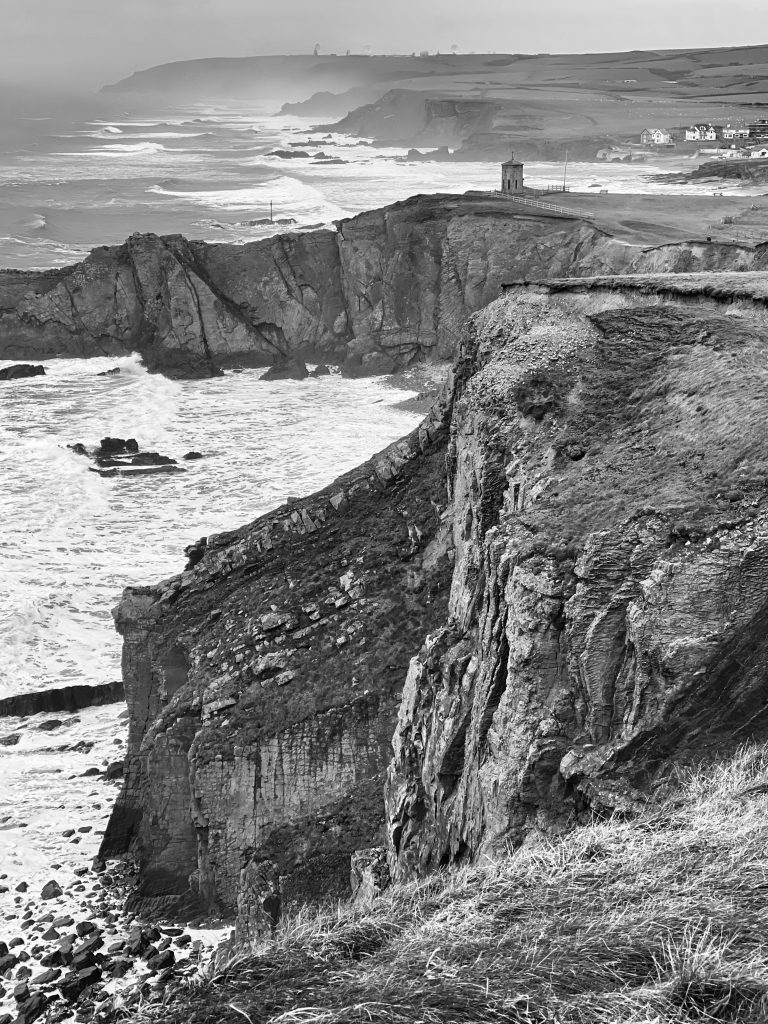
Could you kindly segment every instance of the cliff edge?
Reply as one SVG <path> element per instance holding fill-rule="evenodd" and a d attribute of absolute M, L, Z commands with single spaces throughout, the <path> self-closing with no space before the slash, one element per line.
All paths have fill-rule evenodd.
<path fill-rule="evenodd" d="M 129 771 L 102 847 L 105 857 L 132 852 L 143 869 L 135 907 L 183 914 L 214 906 L 239 915 L 241 937 L 269 930 L 264 908 L 348 891 L 348 857 L 354 849 L 386 845 L 390 872 L 400 879 L 565 830 L 601 814 L 638 814 L 671 764 L 697 762 L 767 732 L 763 671 L 768 645 L 768 460 L 764 448 L 768 377 L 764 341 L 766 274 L 739 276 L 738 303 L 729 292 L 730 274 L 681 277 L 677 300 L 669 277 L 600 278 L 508 287 L 507 294 L 470 319 L 452 379 L 422 427 L 325 490 L 228 534 L 210 538 L 195 566 L 155 588 L 129 588 L 116 612 L 131 721 Z"/>
<path fill-rule="evenodd" d="M 292 355 L 340 364 L 348 374 L 388 373 L 416 362 L 455 358 L 467 317 L 495 299 L 504 280 L 652 271 L 751 270 L 764 265 L 766 248 L 691 241 L 652 247 L 634 244 L 574 212 L 559 214 L 507 200 L 491 193 L 471 193 L 461 196 L 420 196 L 338 222 L 335 229 L 285 234 L 240 246 L 188 241 L 180 236 L 133 235 L 122 246 L 98 248 L 79 265 L 45 272 L 0 272 L 0 359 L 24 359 L 140 353 L 148 369 L 182 377 L 213 375 L 228 365 L 268 365 Z M 664 203 L 653 212 L 657 226 L 664 223 Z"/>

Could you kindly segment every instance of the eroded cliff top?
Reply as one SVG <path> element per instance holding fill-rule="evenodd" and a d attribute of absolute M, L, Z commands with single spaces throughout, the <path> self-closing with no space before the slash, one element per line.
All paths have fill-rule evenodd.
<path fill-rule="evenodd" d="M 509 294 L 518 290 L 548 294 L 589 292 L 602 290 L 635 294 L 634 301 L 641 301 L 640 296 L 686 297 L 729 301 L 739 299 L 753 300 L 757 303 L 768 303 L 768 241 L 764 249 L 760 246 L 767 269 L 741 272 L 714 271 L 710 272 L 605 275 L 577 278 L 551 278 L 540 281 L 508 281 L 501 286 Z"/>

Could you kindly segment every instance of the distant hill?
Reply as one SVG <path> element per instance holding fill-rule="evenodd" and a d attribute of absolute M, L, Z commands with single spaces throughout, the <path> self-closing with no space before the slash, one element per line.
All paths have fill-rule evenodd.
<path fill-rule="evenodd" d="M 223 99 L 253 99 L 283 103 L 309 99 L 315 92 L 337 93 L 358 87 L 379 84 L 386 88 L 391 83 L 444 75 L 464 75 L 499 59 L 499 55 L 469 55 L 417 57 L 393 55 L 371 56 L 353 55 L 285 55 L 232 58 L 210 58 L 162 64 L 136 73 L 102 89 L 103 94 L 154 94 L 186 100 Z M 504 60 L 515 61 L 514 55 L 504 55 Z"/>
<path fill-rule="evenodd" d="M 750 120 L 768 106 L 768 44 L 717 49 L 659 50 L 590 54 L 455 54 L 424 56 L 382 55 L 294 55 L 204 59 L 158 65 L 104 88 L 103 92 L 136 98 L 160 97 L 176 102 L 236 100 L 331 122 L 323 127 L 384 142 L 412 146 L 445 146 L 463 150 L 463 158 L 496 158 L 515 146 L 525 158 L 551 159 L 567 148 L 574 158 L 591 158 L 605 143 L 638 141 L 643 127 L 672 127 L 700 121 Z"/>

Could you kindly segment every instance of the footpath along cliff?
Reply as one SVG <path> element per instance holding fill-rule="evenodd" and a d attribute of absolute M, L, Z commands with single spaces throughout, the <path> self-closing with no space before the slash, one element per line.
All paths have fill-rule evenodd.
<path fill-rule="evenodd" d="M 355 849 L 357 875 L 404 878 L 571 827 L 595 814 L 639 810 L 669 765 L 722 753 L 745 739 L 767 736 L 764 672 L 768 642 L 768 455 L 765 449 L 768 367 L 764 340 L 768 295 L 765 273 L 591 278 L 515 286 L 469 320 L 448 387 L 421 428 L 327 489 L 199 546 L 185 573 L 156 587 L 128 588 L 115 614 L 124 642 L 123 673 L 132 727 L 125 783 L 103 842 L 104 856 L 135 855 L 142 877 L 132 905 L 143 912 L 192 914 L 210 906 L 237 914 L 241 939 L 269 932 L 282 904 L 348 891 L 349 856 Z"/>
<path fill-rule="evenodd" d="M 495 299 L 507 279 L 659 271 L 751 270 L 765 265 L 768 249 L 700 242 L 641 247 L 616 238 L 577 215 L 555 215 L 481 192 L 460 196 L 421 196 L 338 222 L 335 229 L 281 235 L 241 246 L 188 241 L 180 236 L 133 235 L 121 246 L 96 248 L 80 265 L 42 272 L 0 272 L 0 359 L 30 360 L 66 356 L 118 355 L 138 350 L 149 369 L 175 376 L 209 376 L 228 365 L 267 365 L 293 354 L 342 365 L 347 374 L 386 373 L 418 361 L 454 358 L 466 318 Z"/>

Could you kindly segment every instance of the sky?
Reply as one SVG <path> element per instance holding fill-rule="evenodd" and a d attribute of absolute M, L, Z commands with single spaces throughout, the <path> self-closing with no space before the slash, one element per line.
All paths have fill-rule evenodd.
<path fill-rule="evenodd" d="M 574 52 L 768 43 L 768 2 L 762 0 L 532 0 L 271 0 L 0 0 L 0 81 L 59 87 L 74 92 L 93 90 L 143 68 L 169 61 L 202 57 L 311 52 L 317 42 L 322 51 L 404 53 L 426 49 L 447 51 L 454 43 L 463 51 L 532 52 Z"/>

